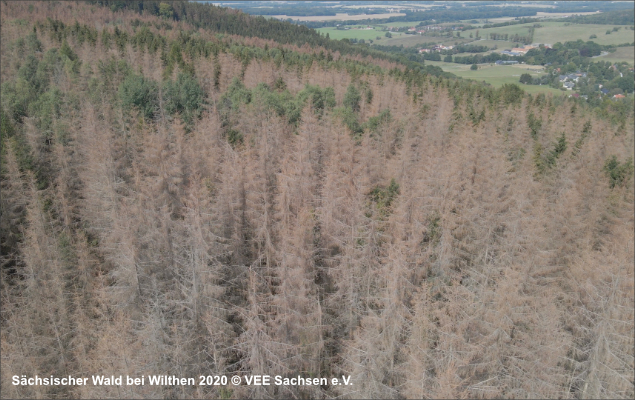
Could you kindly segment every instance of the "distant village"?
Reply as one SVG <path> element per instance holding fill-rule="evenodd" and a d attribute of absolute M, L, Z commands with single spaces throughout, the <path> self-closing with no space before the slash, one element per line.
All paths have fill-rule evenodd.
<path fill-rule="evenodd" d="M 544 69 L 542 79 L 535 78 L 533 83 L 521 82 L 524 83 L 538 85 L 546 85 L 566 91 L 573 91 L 570 97 L 581 97 L 586 98 L 593 93 L 597 93 L 600 97 L 607 96 L 616 99 L 624 98 L 623 93 L 615 93 L 598 82 L 596 74 L 592 74 L 594 79 L 587 78 L 587 73 L 579 70 L 572 72 L 569 67 L 565 71 L 550 62 L 543 65 Z M 532 49 L 552 49 L 552 43 L 532 43 L 506 49 L 491 48 L 484 54 L 482 49 L 476 51 L 489 56 L 487 62 L 500 66 L 509 65 L 525 64 L 525 58 Z M 449 40 L 454 37 L 461 38 L 461 34 L 467 27 L 460 25 L 453 26 L 432 24 L 425 26 L 412 26 L 390 27 L 384 28 L 387 37 L 390 37 L 389 33 L 399 32 L 411 35 L 420 35 L 443 36 L 446 32 Z M 471 42 L 462 44 L 446 45 L 442 43 L 432 44 L 416 49 L 419 54 L 425 54 L 424 59 L 430 59 L 435 62 L 442 59 L 433 57 L 432 53 L 439 53 L 447 55 L 457 54 L 457 59 L 463 51 L 462 47 L 474 45 L 478 46 L 479 38 L 477 29 L 476 34 L 476 40 Z M 622 77 L 626 74 L 634 72 L 626 69 L 622 66 L 610 65 L 615 72 L 614 76 Z M 336 29 L 347 30 L 351 29 L 358 30 L 374 30 L 373 26 L 369 25 L 357 27 L 350 27 L 338 24 Z M 506 35 L 501 35 L 505 41 L 519 43 L 533 36 L 517 36 L 509 40 Z M 495 54 L 499 54 L 501 59 L 496 59 Z M 490 40 L 501 40 L 493 37 Z M 470 57 L 460 57 L 465 59 Z"/>
<path fill-rule="evenodd" d="M 559 74 L 562 68 L 554 68 L 551 72 L 558 75 L 558 80 L 562 85 L 562 89 L 571 90 L 579 83 L 581 79 L 587 78 L 587 73 L 579 70 L 572 73 L 564 74 Z M 498 52 L 499 54 L 513 57 L 524 56 L 531 50 L 542 46 L 548 49 L 552 48 L 552 44 L 537 43 L 510 49 L 505 49 Z M 447 50 L 452 50 L 455 46 L 450 45 L 446 46 L 442 44 L 437 44 L 428 48 L 420 48 L 418 53 L 428 53 L 439 52 Z M 519 61 L 513 60 L 497 60 L 494 65 L 512 65 L 519 64 Z M 597 84 L 596 90 L 600 92 L 600 95 L 608 95 L 610 91 L 601 84 Z M 608 68 L 611 68 L 623 78 L 624 74 L 618 70 L 617 66 L 614 64 Z M 627 97 L 619 93 L 612 96 L 615 99 L 621 99 Z M 574 92 L 571 97 L 576 97 L 589 98 L 585 95 L 580 95 Z M 544 66 L 548 67 L 552 64 L 549 63 Z M 628 71 L 632 72 L 632 68 Z"/>

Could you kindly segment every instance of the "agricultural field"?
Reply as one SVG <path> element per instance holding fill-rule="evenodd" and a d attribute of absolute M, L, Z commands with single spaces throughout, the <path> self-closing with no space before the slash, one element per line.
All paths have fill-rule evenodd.
<path fill-rule="evenodd" d="M 411 4 L 403 5 L 393 4 L 379 5 L 373 4 L 371 8 L 389 8 L 398 10 L 401 9 L 424 9 L 429 8 L 431 9 L 437 7 L 442 7 L 442 5 L 428 4 Z M 359 5 L 348 5 L 340 7 L 343 9 L 352 8 L 350 9 L 359 8 L 366 8 L 369 6 L 366 4 Z M 339 7 L 338 5 L 333 7 Z"/>
<path fill-rule="evenodd" d="M 632 65 L 634 64 L 635 56 L 635 49 L 632 45 L 628 47 L 618 47 L 614 53 L 610 53 L 607 55 L 594 58 L 593 61 L 599 61 L 622 62 L 627 62 Z"/>
<path fill-rule="evenodd" d="M 534 42 L 539 43 L 551 43 L 573 41 L 580 39 L 584 41 L 592 40 L 596 43 L 603 45 L 613 45 L 625 43 L 632 43 L 634 40 L 635 32 L 631 30 L 629 26 L 600 25 L 588 24 L 570 24 L 563 22 L 540 22 L 544 27 L 535 30 L 534 38 Z M 607 36 L 606 30 L 612 30 L 615 26 L 620 28 L 618 32 L 613 32 Z M 595 34 L 598 38 L 590 39 L 591 34 Z"/>
<path fill-rule="evenodd" d="M 398 46 L 402 45 L 406 47 L 418 46 L 424 43 L 433 43 L 451 45 L 465 44 L 473 41 L 473 39 L 463 37 L 459 38 L 455 37 L 421 35 L 403 35 L 398 37 L 393 34 L 393 38 L 387 40 L 380 44 L 387 45 L 393 45 Z"/>
<path fill-rule="evenodd" d="M 426 64 L 441 67 L 444 71 L 449 72 L 466 79 L 471 79 L 488 83 L 495 87 L 500 87 L 504 84 L 514 83 L 522 87 L 527 93 L 552 93 L 557 95 L 564 93 L 560 90 L 546 86 L 534 85 L 525 85 L 519 83 L 520 75 L 524 73 L 528 73 L 534 77 L 542 76 L 542 72 L 536 70 L 530 66 L 523 65 L 513 66 L 503 66 L 488 64 L 483 64 L 479 65 L 479 69 L 475 71 L 470 70 L 470 65 L 431 61 L 426 61 Z"/>
<path fill-rule="evenodd" d="M 379 28 L 370 29 L 354 29 L 353 26 L 347 26 L 352 28 L 351 29 L 345 30 L 339 30 L 333 27 L 321 28 L 315 29 L 319 32 L 324 35 L 328 33 L 330 38 L 333 39 L 340 40 L 345 38 L 350 39 L 358 39 L 370 40 L 368 39 L 376 40 L 376 37 L 380 36 L 382 41 L 387 40 L 385 36 L 386 31 L 384 31 Z M 403 33 L 392 32 L 393 38 L 400 36 L 407 36 Z M 363 26 L 356 26 L 359 28 Z"/>
<path fill-rule="evenodd" d="M 529 34 L 529 30 L 533 25 L 533 23 L 526 24 L 522 24 L 506 26 L 494 28 L 489 28 L 485 29 L 479 28 L 479 36 L 485 39 L 489 39 L 489 33 L 505 34 L 509 34 L 511 36 L 517 34 L 520 36 L 524 36 Z M 474 33 L 477 31 L 474 29 L 472 30 L 467 30 L 462 33 L 462 36 L 469 36 L 470 33 Z M 536 29 L 536 33 L 537 33 L 539 29 Z M 533 40 L 536 41 L 536 39 Z"/>
<path fill-rule="evenodd" d="M 348 20 L 355 20 L 378 19 L 383 19 L 391 17 L 404 16 L 407 14 L 401 13 L 370 14 L 351 15 L 344 13 L 336 13 L 336 16 L 297 16 L 277 15 L 273 15 L 272 17 L 283 20 L 289 19 L 303 21 L 325 21 Z"/>
<path fill-rule="evenodd" d="M 398 27 L 396 28 L 405 27 L 411 27 L 416 26 L 422 21 L 416 21 L 412 22 L 397 22 L 385 23 L 381 23 L 380 26 L 391 27 Z"/>
<path fill-rule="evenodd" d="M 481 40 L 474 41 L 469 44 L 481 46 L 486 46 L 490 49 L 496 47 L 496 52 L 504 49 L 510 49 L 516 45 L 517 43 L 509 41 L 483 39 Z M 469 32 L 467 35 L 469 36 Z"/>
<path fill-rule="evenodd" d="M 606 31 L 612 31 L 615 25 L 572 24 L 565 22 L 553 22 L 543 21 L 539 24 L 543 26 L 535 29 L 533 43 L 547 43 L 552 44 L 558 42 L 575 41 L 579 39 L 586 41 L 590 40 L 590 35 L 594 34 L 598 37 L 591 40 L 602 45 L 629 43 L 634 41 L 634 32 L 627 26 L 619 26 L 619 31 L 607 35 Z M 534 23 L 529 23 L 495 28 L 479 29 L 479 34 L 483 39 L 488 39 L 490 33 L 506 34 L 513 35 L 517 34 L 521 36 L 527 35 Z M 462 36 L 467 36 L 476 30 L 470 30 L 463 32 Z"/>

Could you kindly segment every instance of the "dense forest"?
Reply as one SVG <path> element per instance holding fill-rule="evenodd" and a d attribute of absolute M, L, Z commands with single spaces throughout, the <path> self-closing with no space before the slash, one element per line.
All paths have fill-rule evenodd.
<path fill-rule="evenodd" d="M 0 8 L 1 28 L 0 189 L 0 396 L 8 398 L 634 398 L 634 204 L 633 181 L 634 123 L 632 98 L 591 105 L 565 96 L 529 95 L 513 84 L 499 89 L 434 73 L 375 51 L 364 55 L 325 38 L 301 45 L 291 38 L 304 28 L 207 5 L 158 4 L 159 13 L 101 2 L 3 2 Z M 30 386 L 12 384 L 15 375 L 64 377 L 169 375 L 197 379 L 202 376 L 350 377 L 352 385 L 121 385 Z M 229 28 L 230 21 L 240 21 L 242 29 Z"/>

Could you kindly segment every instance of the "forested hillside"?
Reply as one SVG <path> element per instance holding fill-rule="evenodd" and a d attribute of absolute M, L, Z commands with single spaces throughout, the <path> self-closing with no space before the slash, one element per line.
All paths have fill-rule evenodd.
<path fill-rule="evenodd" d="M 2 398 L 628 398 L 634 397 L 634 283 L 633 102 L 607 100 L 595 108 L 573 98 L 526 94 L 514 84 L 498 89 L 410 69 L 395 60 L 333 50 L 328 43 L 309 45 L 235 34 L 134 10 L 118 10 L 81 2 L 6 2 L 1 4 L 1 245 L 0 384 Z M 351 377 L 352 385 L 290 386 L 209 385 L 77 386 L 22 386 L 12 384 L 12 376 L 168 375 L 196 379 L 202 375 L 279 375 L 285 377 Z"/>
<path fill-rule="evenodd" d="M 359 55 L 363 57 L 371 56 L 375 58 L 398 62 L 417 70 L 422 70 L 429 74 L 448 76 L 452 75 L 443 72 L 441 68 L 432 66 L 425 66 L 421 63 L 416 63 L 403 55 L 374 50 L 364 46 L 351 45 L 348 41 L 342 41 L 330 40 L 313 29 L 262 17 L 253 17 L 246 13 L 229 8 L 217 7 L 213 5 L 187 1 L 164 2 L 152 1 L 118 1 L 101 0 L 92 2 L 115 11 L 122 10 L 130 10 L 139 14 L 158 16 L 164 20 L 173 21 L 184 21 L 194 27 L 219 33 L 233 34 L 243 36 L 270 39 L 282 44 L 294 44 L 298 46 L 320 46 L 329 51 L 347 55 Z"/>

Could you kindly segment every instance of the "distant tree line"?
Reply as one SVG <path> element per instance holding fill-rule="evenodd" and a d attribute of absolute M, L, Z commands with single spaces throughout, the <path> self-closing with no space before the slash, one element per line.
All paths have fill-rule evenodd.
<path fill-rule="evenodd" d="M 633 25 L 635 22 L 635 17 L 632 8 L 632 2 L 631 5 L 631 11 L 625 10 L 616 10 L 590 15 L 577 15 L 561 19 L 558 21 L 582 24 L 598 24 L 621 25 Z"/>

